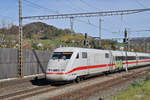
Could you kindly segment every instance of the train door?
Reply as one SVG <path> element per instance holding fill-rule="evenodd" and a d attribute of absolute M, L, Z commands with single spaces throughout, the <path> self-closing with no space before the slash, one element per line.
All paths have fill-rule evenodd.
<path fill-rule="evenodd" d="M 88 73 L 86 72 L 88 72 L 86 68 L 85 70 L 84 67 L 87 66 L 87 60 L 88 56 L 87 58 L 87 52 L 78 52 L 74 60 L 73 64 L 74 68 L 83 68 L 83 69 L 84 70 L 80 70 L 76 71 L 77 73 L 77 75 L 81 76 L 79 75 L 84 75 Z"/>
<path fill-rule="evenodd" d="M 87 65 L 89 66 L 93 65 L 94 60 L 94 56 L 90 51 L 88 54 Z M 90 73 L 92 69 L 88 69 L 88 73 L 86 74 L 90 74 Z"/>
<path fill-rule="evenodd" d="M 139 58 L 137 54 L 138 53 L 134 53 L 136 54 L 136 68 L 138 66 L 138 62 Z"/>
<path fill-rule="evenodd" d="M 115 60 L 113 55 L 111 51 L 110 52 L 110 62 L 109 71 L 111 71 L 115 68 L 113 68 L 113 64 L 115 63 Z"/>
<path fill-rule="evenodd" d="M 90 52 L 89 54 L 88 52 L 88 56 L 87 65 L 90 66 L 94 64 L 94 54 Z"/>
<path fill-rule="evenodd" d="M 121 55 L 122 53 L 121 61 L 120 65 L 121 63 L 121 71 L 123 68 L 123 62 L 124 54 L 122 50 Z"/>
<path fill-rule="evenodd" d="M 81 65 L 82 63 L 81 67 L 85 67 L 89 65 L 88 64 L 89 54 L 86 52 L 81 52 L 81 57 L 80 61 L 82 62 Z M 89 70 L 88 68 L 83 69 L 85 70 L 81 70 L 81 71 L 83 75 L 88 74 Z"/>
<path fill-rule="evenodd" d="M 82 62 L 81 62 L 80 58 L 81 60 L 81 56 L 79 54 L 79 52 L 78 52 L 75 57 L 73 65 L 77 67 L 80 67 Z"/>

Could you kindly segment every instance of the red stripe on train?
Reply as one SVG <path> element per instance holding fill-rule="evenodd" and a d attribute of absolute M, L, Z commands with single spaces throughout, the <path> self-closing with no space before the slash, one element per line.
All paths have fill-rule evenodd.
<path fill-rule="evenodd" d="M 117 64 L 104 64 L 102 65 L 98 65 L 90 66 L 78 67 L 69 71 L 70 72 L 62 73 L 56 73 L 50 72 L 46 72 L 46 74 L 55 74 L 59 75 L 68 74 L 78 70 L 82 70 L 89 69 L 97 68 L 106 67 L 115 66 Z M 141 63 L 146 62 L 150 62 L 150 60 L 147 60 L 143 61 L 138 61 L 128 62 L 128 64 Z M 121 63 L 124 64 L 126 64 L 126 62 Z"/>

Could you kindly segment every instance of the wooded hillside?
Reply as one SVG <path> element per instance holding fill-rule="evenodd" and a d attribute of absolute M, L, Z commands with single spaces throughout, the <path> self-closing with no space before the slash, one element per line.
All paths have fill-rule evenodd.
<path fill-rule="evenodd" d="M 37 22 L 33 22 L 35 23 L 31 23 L 24 25 L 23 30 L 24 38 L 30 38 L 30 39 L 35 37 L 38 36 L 38 38 L 45 39 L 50 39 L 60 36 L 68 34 L 71 34 L 71 31 L 68 29 L 66 29 L 62 30 L 64 29 L 59 29 L 51 25 L 45 24 L 47 23 Z M 7 35 L 10 34 L 12 35 L 13 34 L 17 35 L 18 33 L 18 26 L 14 25 L 13 25 L 9 28 L 4 27 L 0 28 L 0 33 L 3 34 Z"/>

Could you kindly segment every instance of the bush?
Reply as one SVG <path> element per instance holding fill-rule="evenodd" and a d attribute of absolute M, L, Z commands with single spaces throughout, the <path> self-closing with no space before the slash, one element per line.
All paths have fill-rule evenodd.
<path fill-rule="evenodd" d="M 132 87 L 135 87 L 133 88 L 138 87 L 142 87 L 144 83 L 144 82 L 139 81 L 135 81 L 132 85 Z"/>
<path fill-rule="evenodd" d="M 150 73 L 146 76 L 145 81 L 149 81 L 150 79 Z"/>

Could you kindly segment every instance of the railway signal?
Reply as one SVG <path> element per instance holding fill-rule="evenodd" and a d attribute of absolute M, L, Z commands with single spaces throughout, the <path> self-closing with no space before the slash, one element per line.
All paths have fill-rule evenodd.
<path fill-rule="evenodd" d="M 126 28 L 124 32 L 124 37 L 123 42 L 124 44 L 128 44 L 128 34 Z"/>
<path fill-rule="evenodd" d="M 88 36 L 86 32 L 85 35 L 84 46 L 87 47 L 89 46 Z"/>

